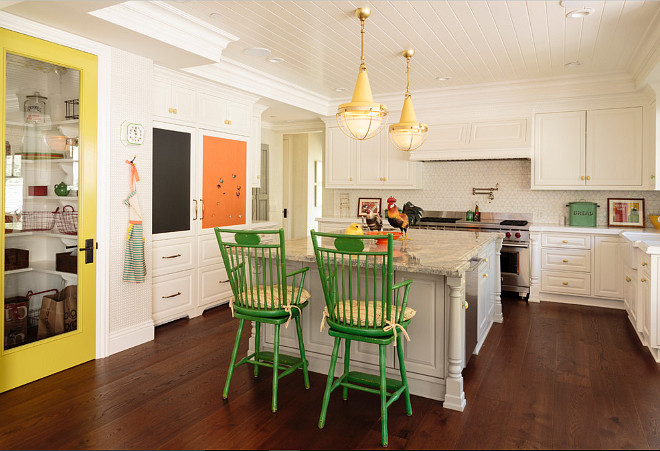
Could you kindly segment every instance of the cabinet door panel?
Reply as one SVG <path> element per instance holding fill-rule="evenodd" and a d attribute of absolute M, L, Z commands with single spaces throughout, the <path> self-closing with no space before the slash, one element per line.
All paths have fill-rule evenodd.
<path fill-rule="evenodd" d="M 595 237 L 595 248 L 594 289 L 593 296 L 619 299 L 623 299 L 623 260 L 621 255 L 623 244 L 619 239 L 606 237 Z"/>
<path fill-rule="evenodd" d="M 584 186 L 585 166 L 585 120 L 586 114 L 583 110 L 578 112 L 546 113 L 536 115 L 534 160 L 534 180 L 536 186 Z"/>
<path fill-rule="evenodd" d="M 201 126 L 213 128 L 224 128 L 224 124 L 226 119 L 227 107 L 227 102 L 223 99 L 215 96 L 207 95 L 200 95 L 198 101 L 198 121 Z"/>
<path fill-rule="evenodd" d="M 173 85 L 172 88 L 172 103 L 175 110 L 174 118 L 182 121 L 193 122 L 195 121 L 195 98 L 196 94 L 192 90 Z"/>
<path fill-rule="evenodd" d="M 411 339 L 409 342 L 404 340 L 405 352 L 405 364 L 408 372 L 438 377 L 444 377 L 444 356 L 445 330 L 444 326 L 445 320 L 444 283 L 440 282 L 434 277 L 427 277 L 417 273 L 413 274 L 398 272 L 395 275 L 396 284 L 408 279 L 414 278 L 409 297 L 408 306 L 418 311 L 412 319 L 407 331 Z"/>
<path fill-rule="evenodd" d="M 170 105 L 171 101 L 170 89 L 169 85 L 164 83 L 158 82 L 154 82 L 153 89 L 153 115 L 168 118 L 170 117 L 169 109 L 173 107 Z"/>
<path fill-rule="evenodd" d="M 337 127 L 327 128 L 326 169 L 326 186 L 329 187 L 337 186 L 342 187 L 355 185 L 355 178 L 353 177 L 355 149 L 356 147 L 355 141 L 348 137 Z"/>
<path fill-rule="evenodd" d="M 215 266 L 207 268 L 200 269 L 200 289 L 198 306 L 208 306 L 215 303 L 220 303 L 227 300 L 232 296 L 231 287 L 225 270 L 223 266 Z"/>
<path fill-rule="evenodd" d="M 433 124 L 429 125 L 429 135 L 425 143 L 422 148 L 445 149 L 453 149 L 465 147 L 467 142 L 469 123 L 459 123 L 457 124 Z"/>
<path fill-rule="evenodd" d="M 384 164 L 382 154 L 382 142 L 383 132 L 379 135 L 370 139 L 358 142 L 356 158 L 357 164 L 357 185 L 367 185 L 371 186 L 383 184 L 383 169 Z"/>
<path fill-rule="evenodd" d="M 471 124 L 470 144 L 474 146 L 487 147 L 502 145 L 510 146 L 523 145 L 527 143 L 527 119 L 486 122 L 475 122 Z"/>
<path fill-rule="evenodd" d="M 642 186 L 642 178 L 643 148 L 642 141 L 642 107 L 587 111 L 587 120 L 586 175 L 590 177 L 586 185 L 627 186 Z"/>
<path fill-rule="evenodd" d="M 227 109 L 226 118 L 228 122 L 225 126 L 228 132 L 240 134 L 249 134 L 250 132 L 251 108 L 245 105 L 232 103 L 231 102 L 227 104 Z"/>
<path fill-rule="evenodd" d="M 155 124 L 153 131 L 153 165 L 152 232 L 157 240 L 159 234 L 165 234 L 169 237 L 191 235 L 193 228 L 191 181 L 194 169 L 191 157 L 193 131 L 180 127 L 172 127 L 176 130 L 165 129 L 161 127 L 173 128 L 165 124 Z"/>
<path fill-rule="evenodd" d="M 386 186 L 408 187 L 417 188 L 417 167 L 418 163 L 410 160 L 410 152 L 401 151 L 395 148 L 387 136 L 383 136 L 386 143 L 386 154 L 384 158 L 384 162 L 385 168 L 383 173 L 385 177 L 385 182 Z"/>
<path fill-rule="evenodd" d="M 176 274 L 157 277 L 153 279 L 152 302 L 154 324 L 159 324 L 173 319 L 179 317 L 186 316 L 193 305 L 194 293 L 194 287 L 196 276 L 196 271 L 192 270 Z"/>
<path fill-rule="evenodd" d="M 211 132 L 204 132 L 200 138 L 202 151 L 200 172 L 202 176 L 201 197 L 203 203 L 200 207 L 201 228 L 208 230 L 214 227 L 220 227 L 246 224 L 246 198 L 249 198 L 249 191 L 246 186 L 247 166 L 247 141 L 227 138 L 232 135 L 218 134 Z"/>

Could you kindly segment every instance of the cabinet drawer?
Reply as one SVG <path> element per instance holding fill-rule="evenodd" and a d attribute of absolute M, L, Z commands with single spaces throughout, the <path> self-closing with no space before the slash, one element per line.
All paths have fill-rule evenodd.
<path fill-rule="evenodd" d="M 232 295 L 231 287 L 225 269 L 221 266 L 200 270 L 200 296 L 199 305 L 203 306 L 229 299 Z"/>
<path fill-rule="evenodd" d="M 153 279 L 152 296 L 153 315 L 156 322 L 170 315 L 187 311 L 192 305 L 193 294 L 192 292 L 194 271 L 187 271 L 179 274 L 157 277 Z"/>
<path fill-rule="evenodd" d="M 541 291 L 558 293 L 563 294 L 572 294 L 589 296 L 591 293 L 591 281 L 590 274 L 582 273 L 563 272 L 555 271 L 542 271 L 541 282 Z"/>
<path fill-rule="evenodd" d="M 591 249 L 591 235 L 577 235 L 555 234 L 542 234 L 542 246 L 545 247 L 573 248 L 574 249 Z"/>
<path fill-rule="evenodd" d="M 207 266 L 213 264 L 222 264 L 223 262 L 218 242 L 215 235 L 208 235 L 210 236 L 200 237 L 199 244 L 199 266 Z M 222 236 L 223 240 L 229 239 L 229 236 Z"/>
<path fill-rule="evenodd" d="M 154 241 L 153 246 L 153 275 L 155 276 L 191 269 L 194 263 L 193 239 L 179 239 L 177 240 Z"/>
<path fill-rule="evenodd" d="M 585 250 L 560 249 L 542 248 L 542 270 L 549 270 L 572 271 L 587 272 L 591 272 L 591 251 Z"/>

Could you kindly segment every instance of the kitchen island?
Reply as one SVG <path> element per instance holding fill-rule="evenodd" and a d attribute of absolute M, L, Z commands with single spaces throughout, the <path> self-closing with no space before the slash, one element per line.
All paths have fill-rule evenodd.
<path fill-rule="evenodd" d="M 445 408 L 462 411 L 466 404 L 463 388 L 462 371 L 466 364 L 465 324 L 465 285 L 467 272 L 472 268 L 478 289 L 478 297 L 468 307 L 477 309 L 477 344 L 473 353 L 478 352 L 493 322 L 502 322 L 499 257 L 502 241 L 501 234 L 461 231 L 437 231 L 411 230 L 408 235 L 412 240 L 404 242 L 394 241 L 394 283 L 413 278 L 408 305 L 418 311 L 408 328 L 410 341 L 405 343 L 405 358 L 411 394 L 444 401 Z M 325 304 L 311 238 L 286 241 L 287 272 L 291 272 L 304 266 L 310 266 L 304 286 L 312 295 L 309 306 L 303 310 L 302 320 L 305 348 L 311 371 L 327 374 L 333 341 L 326 331 L 319 330 Z M 355 343 L 351 352 L 351 367 L 378 374 L 378 347 L 367 343 Z M 283 354 L 298 355 L 295 327 L 281 330 L 281 350 Z M 395 350 L 392 346 L 387 352 L 388 377 L 398 377 L 395 355 Z M 272 349 L 273 330 L 272 326 L 266 328 L 263 347 Z M 343 365 L 337 364 L 336 376 L 342 375 Z M 254 348 L 254 340 L 250 339 L 250 353 Z"/>

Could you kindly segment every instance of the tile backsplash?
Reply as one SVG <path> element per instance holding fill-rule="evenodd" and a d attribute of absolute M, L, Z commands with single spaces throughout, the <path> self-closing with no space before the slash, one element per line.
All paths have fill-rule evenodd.
<path fill-rule="evenodd" d="M 523 213 L 532 214 L 534 223 L 558 224 L 562 215 L 568 223 L 568 202 L 582 200 L 599 204 L 597 221 L 599 225 L 607 225 L 607 198 L 644 198 L 645 204 L 646 226 L 651 226 L 648 214 L 660 214 L 660 192 L 652 191 L 600 191 L 530 190 L 531 161 L 523 159 L 516 160 L 481 160 L 425 162 L 421 164 L 419 190 L 365 190 L 359 189 L 351 190 L 335 189 L 335 208 L 336 216 L 340 216 L 339 200 L 342 192 L 350 195 L 351 211 L 357 211 L 357 202 L 359 197 L 383 198 L 383 209 L 387 198 L 394 195 L 400 208 L 407 200 L 427 210 L 445 210 L 464 211 L 474 208 L 477 201 L 482 212 Z M 472 188 L 487 188 L 494 187 L 499 183 L 499 189 L 493 193 L 495 198 L 489 203 L 487 195 L 472 195 Z"/>

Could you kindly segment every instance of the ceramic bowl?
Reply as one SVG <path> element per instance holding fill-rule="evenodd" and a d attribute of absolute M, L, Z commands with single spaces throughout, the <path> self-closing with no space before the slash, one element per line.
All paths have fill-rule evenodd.
<path fill-rule="evenodd" d="M 58 127 L 59 131 L 64 135 L 67 137 L 71 138 L 75 138 L 79 136 L 79 132 L 78 125 L 68 124 L 63 124 Z"/>
<path fill-rule="evenodd" d="M 54 152 L 63 152 L 66 146 L 66 142 L 67 136 L 49 135 L 44 136 L 44 140 L 50 149 Z"/>
<path fill-rule="evenodd" d="M 655 227 L 656 229 L 660 229 L 660 223 L 659 218 L 660 220 L 660 215 L 649 215 L 649 218 L 652 223 Z"/>

